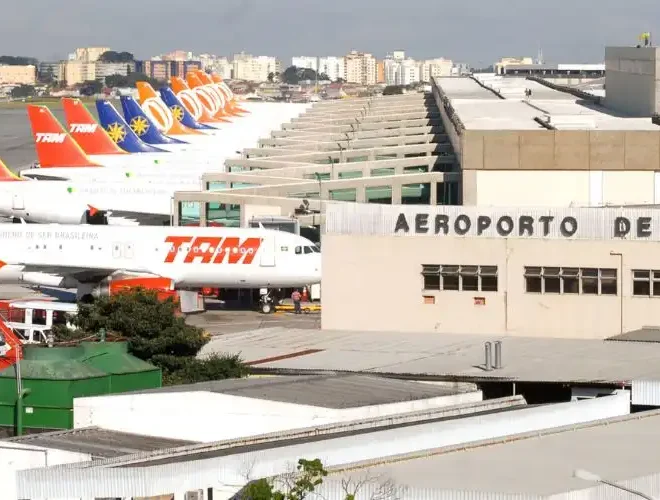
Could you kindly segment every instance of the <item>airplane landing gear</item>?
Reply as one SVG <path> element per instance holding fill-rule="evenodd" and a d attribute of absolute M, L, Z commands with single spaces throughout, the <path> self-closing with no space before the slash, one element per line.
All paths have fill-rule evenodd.
<path fill-rule="evenodd" d="M 275 301 L 270 291 L 266 290 L 266 293 L 261 294 L 260 299 L 260 309 L 263 314 L 269 314 L 275 311 Z"/>

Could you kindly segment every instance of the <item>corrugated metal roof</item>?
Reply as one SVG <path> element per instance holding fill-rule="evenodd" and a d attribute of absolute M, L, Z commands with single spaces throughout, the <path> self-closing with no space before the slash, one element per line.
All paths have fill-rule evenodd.
<path fill-rule="evenodd" d="M 245 361 L 280 356 L 309 349 L 320 349 L 317 353 L 258 364 L 259 369 L 280 370 L 291 373 L 319 372 L 324 370 L 386 374 L 397 376 L 425 376 L 449 380 L 491 380 L 600 383 L 617 384 L 638 379 L 660 380 L 660 344 L 591 340 L 493 336 L 454 334 L 344 331 L 323 331 L 322 336 L 316 331 L 294 329 L 272 328 L 236 333 L 230 333 L 216 338 L 204 347 L 201 354 L 216 352 L 241 352 Z M 484 357 L 484 342 L 502 340 L 503 369 L 486 371 L 482 367 Z"/>
<path fill-rule="evenodd" d="M 139 435 L 102 429 L 95 427 L 86 428 L 29 435 L 7 439 L 6 441 L 15 442 L 27 445 L 74 452 L 91 454 L 93 459 L 110 458 L 141 452 L 152 451 L 191 445 L 196 443 L 189 441 Z"/>
<path fill-rule="evenodd" d="M 330 475 L 328 479 L 355 478 L 356 472 L 389 478 L 397 484 L 439 490 L 468 490 L 487 493 L 551 495 L 586 488 L 595 484 L 572 477 L 575 469 L 585 469 L 611 481 L 618 482 L 660 472 L 656 453 L 660 445 L 660 410 L 563 428 L 506 437 L 425 452 L 423 456 L 414 458 L 392 457 L 378 465 L 369 467 L 362 464 L 346 467 L 344 472 Z"/>
<path fill-rule="evenodd" d="M 425 399 L 450 395 L 473 390 L 475 387 L 451 387 L 423 384 L 416 382 L 381 378 L 373 376 L 338 374 L 323 374 L 325 375 L 284 377 L 235 379 L 207 382 L 140 391 L 136 393 L 183 392 L 202 391 L 282 402 L 338 409 L 350 408 Z"/>

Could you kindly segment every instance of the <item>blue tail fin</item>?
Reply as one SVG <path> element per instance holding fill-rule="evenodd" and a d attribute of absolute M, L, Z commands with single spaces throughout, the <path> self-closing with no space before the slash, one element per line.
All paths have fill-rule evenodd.
<path fill-rule="evenodd" d="M 174 93 L 170 87 L 162 87 L 159 92 L 162 100 L 172 111 L 172 112 L 175 117 L 179 116 L 179 121 L 186 127 L 194 129 L 216 129 L 216 128 L 205 124 L 201 124 L 194 119 L 194 118 Z"/>
<path fill-rule="evenodd" d="M 108 133 L 113 140 L 124 150 L 130 153 L 139 153 L 156 152 L 163 153 L 167 151 L 152 146 L 143 142 L 135 133 L 110 102 L 100 99 L 96 101 L 96 105 L 101 125 Z"/>
<path fill-rule="evenodd" d="M 137 135 L 140 139 L 148 144 L 188 144 L 184 141 L 180 140 L 164 135 L 154 124 L 144 112 L 136 100 L 129 96 L 120 96 L 121 104 L 126 121 L 130 124 L 131 128 Z"/>

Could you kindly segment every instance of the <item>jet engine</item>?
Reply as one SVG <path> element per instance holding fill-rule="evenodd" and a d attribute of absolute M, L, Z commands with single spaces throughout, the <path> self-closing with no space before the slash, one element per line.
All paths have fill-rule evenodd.
<path fill-rule="evenodd" d="M 23 221 L 30 223 L 55 224 L 84 224 L 105 225 L 109 224 L 106 212 L 88 207 L 84 209 L 82 207 L 68 206 L 61 206 L 51 207 L 44 203 L 43 207 L 29 208 L 22 210 L 12 210 L 13 223 L 20 223 Z"/>
<path fill-rule="evenodd" d="M 160 298 L 176 297 L 176 291 L 174 291 L 174 284 L 172 280 L 168 278 L 154 277 L 125 277 L 117 278 L 109 277 L 98 283 L 82 283 L 78 285 L 78 298 L 82 298 L 87 296 L 98 297 L 105 297 L 115 295 L 124 291 L 128 291 L 139 288 L 156 291 Z"/>

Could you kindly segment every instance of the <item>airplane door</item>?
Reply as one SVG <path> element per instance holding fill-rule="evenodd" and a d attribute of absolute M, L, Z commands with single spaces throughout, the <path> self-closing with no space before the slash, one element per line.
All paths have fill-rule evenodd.
<path fill-rule="evenodd" d="M 24 210 L 24 200 L 22 196 L 20 195 L 15 195 L 17 194 L 13 195 L 13 209 L 16 210 Z"/>
<path fill-rule="evenodd" d="M 131 259 L 134 257 L 134 248 L 132 243 L 126 243 L 124 247 L 124 258 Z"/>
<path fill-rule="evenodd" d="M 113 253 L 112 251 L 113 258 L 120 258 L 121 256 L 121 244 L 116 242 L 114 243 L 113 244 Z"/>
<path fill-rule="evenodd" d="M 271 237 L 268 237 L 263 240 L 260 250 L 261 254 L 260 261 L 260 265 L 263 267 L 275 267 L 275 244 L 276 246 L 275 238 Z"/>

